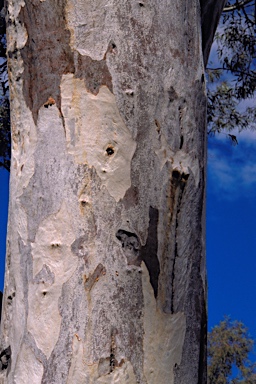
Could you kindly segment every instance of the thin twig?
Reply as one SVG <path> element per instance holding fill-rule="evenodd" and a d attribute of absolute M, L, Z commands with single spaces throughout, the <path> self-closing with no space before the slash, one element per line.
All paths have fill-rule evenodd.
<path fill-rule="evenodd" d="M 206 70 L 215 71 L 219 70 L 223 70 L 232 72 L 237 73 L 244 75 L 246 75 L 252 78 L 256 77 L 254 73 L 252 74 L 248 72 L 246 72 L 239 70 L 233 70 L 229 68 L 221 68 L 223 67 L 211 68 L 207 67 Z"/>
<path fill-rule="evenodd" d="M 243 6 L 248 4 L 252 2 L 254 0 L 243 0 L 245 1 L 237 2 L 236 3 L 236 4 L 225 7 L 224 6 L 223 12 L 229 12 L 234 10 L 239 9 Z"/>

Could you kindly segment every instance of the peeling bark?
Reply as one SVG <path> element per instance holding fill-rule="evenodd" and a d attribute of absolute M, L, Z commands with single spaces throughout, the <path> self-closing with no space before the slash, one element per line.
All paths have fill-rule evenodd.
<path fill-rule="evenodd" d="M 205 382 L 205 265 L 204 250 L 205 123 L 206 105 L 200 7 L 197 1 L 144 2 L 111 0 L 84 1 L 69 0 L 8 0 L 8 51 L 13 141 L 10 202 L 4 301 L 1 328 L 1 351 L 10 351 L 1 355 L 5 365 L 0 374 L 0 382 L 11 384 L 87 383 L 196 384 Z"/>

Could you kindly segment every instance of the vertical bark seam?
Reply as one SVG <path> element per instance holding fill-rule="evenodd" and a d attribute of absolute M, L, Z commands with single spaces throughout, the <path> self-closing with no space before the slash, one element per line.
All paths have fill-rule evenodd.
<path fill-rule="evenodd" d="M 183 195 L 187 179 L 188 179 L 189 175 L 190 174 L 183 174 L 185 173 L 180 174 L 178 171 L 174 170 L 172 173 L 172 176 L 175 180 L 173 184 L 176 183 L 176 188 L 178 188 L 178 192 L 177 201 L 176 203 L 174 199 L 175 215 L 175 228 L 174 239 L 175 243 L 174 250 L 174 255 L 172 267 L 172 280 L 171 301 L 171 308 L 170 308 L 172 315 L 175 311 L 175 307 L 174 303 L 175 299 L 175 269 L 176 261 L 178 257 L 178 233 L 177 235 L 178 230 L 178 226 L 180 209 Z M 175 197 L 175 192 L 174 195 Z"/>

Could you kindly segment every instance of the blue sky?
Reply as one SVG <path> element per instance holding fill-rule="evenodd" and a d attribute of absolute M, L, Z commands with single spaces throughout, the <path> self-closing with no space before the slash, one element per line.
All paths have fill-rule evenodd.
<path fill-rule="evenodd" d="M 9 174 L 5 169 L 1 168 L 0 169 L 0 290 L 3 291 L 4 278 L 5 258 L 6 231 L 7 221 L 8 204 L 9 186 Z"/>
<path fill-rule="evenodd" d="M 256 281 L 255 277 L 256 267 L 256 196 L 255 192 L 256 184 L 256 133 L 246 131 L 238 135 L 239 144 L 233 147 L 225 134 L 221 134 L 213 138 L 208 138 L 208 168 L 207 191 L 207 254 L 208 276 L 208 303 L 209 329 L 220 321 L 224 315 L 230 315 L 232 319 L 242 320 L 248 328 L 252 336 L 256 339 L 256 308 L 255 304 L 256 292 Z M 9 175 L 7 171 L 0 169 L 0 255 L 1 259 L 0 268 L 0 289 L 3 289 L 4 260 L 5 250 L 5 236 L 7 217 L 8 193 L 8 181 Z"/>
<path fill-rule="evenodd" d="M 207 255 L 208 277 L 208 295 L 209 329 L 221 320 L 224 314 L 229 315 L 234 319 L 243 321 L 248 328 L 251 335 L 256 339 L 256 308 L 255 304 L 256 290 L 256 281 L 255 277 L 256 267 L 256 196 L 255 192 L 256 184 L 256 132 L 245 131 L 237 136 L 239 144 L 233 147 L 225 134 L 221 134 L 213 138 L 208 138 L 208 170 L 207 193 Z"/>

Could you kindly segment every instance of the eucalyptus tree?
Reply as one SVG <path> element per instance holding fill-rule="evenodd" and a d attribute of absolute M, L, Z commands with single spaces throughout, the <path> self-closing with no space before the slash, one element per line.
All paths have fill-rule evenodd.
<path fill-rule="evenodd" d="M 232 0 L 227 2 L 223 11 L 221 18 L 220 26 L 215 37 L 215 47 L 217 51 L 218 60 L 208 63 L 207 68 L 209 82 L 208 91 L 208 129 L 209 133 L 217 133 L 217 132 L 248 129 L 255 129 L 256 113 L 254 102 L 255 98 L 256 76 L 256 25 L 255 21 L 256 13 L 256 5 L 255 0 Z M 229 134 L 231 138 L 235 142 L 236 136 Z"/>
<path fill-rule="evenodd" d="M 7 45 L 11 110 L 12 153 L 8 234 L 5 285 L 1 332 L 1 383 L 55 383 L 68 384 L 96 383 L 189 384 L 206 382 L 205 227 L 205 201 L 206 115 L 205 66 L 224 1 L 200 0 L 147 1 L 127 0 L 57 0 L 7 0 Z"/>

